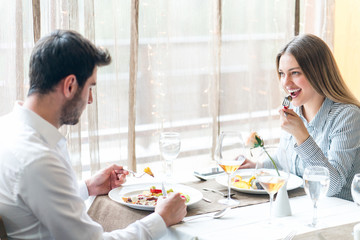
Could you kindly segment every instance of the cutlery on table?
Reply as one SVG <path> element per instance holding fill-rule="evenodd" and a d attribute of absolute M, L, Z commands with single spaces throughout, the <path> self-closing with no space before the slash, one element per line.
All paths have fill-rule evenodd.
<path fill-rule="evenodd" d="M 164 186 L 164 182 L 162 182 L 162 189 L 163 197 L 167 197 L 167 192 Z"/>
<path fill-rule="evenodd" d="M 146 174 L 150 175 L 150 176 L 154 177 L 154 176 L 150 170 L 145 171 L 146 169 L 143 171 L 145 172 L 139 173 L 135 172 L 131 170 L 125 169 L 123 169 L 129 172 L 132 176 L 136 178 L 140 178 Z M 150 174 L 149 172 L 150 171 Z"/>
<path fill-rule="evenodd" d="M 210 203 L 212 202 L 210 199 L 204 197 L 201 199 L 207 202 Z"/>
<path fill-rule="evenodd" d="M 228 197 L 228 194 L 224 194 L 223 192 L 213 189 L 207 188 L 203 188 L 204 191 L 209 191 L 220 194 L 221 195 L 224 197 Z M 231 193 L 230 195 L 231 197 L 235 195 L 235 193 Z"/>
<path fill-rule="evenodd" d="M 291 240 L 295 237 L 296 233 L 295 229 L 294 231 L 292 231 L 284 238 L 282 239 L 285 240 Z"/>
<path fill-rule="evenodd" d="M 189 219 L 183 220 L 183 222 L 187 222 L 191 221 L 195 219 L 206 217 L 210 217 L 216 219 L 223 217 L 229 210 L 230 212 L 231 207 L 227 207 L 219 211 L 212 215 L 201 215 L 193 217 Z"/>

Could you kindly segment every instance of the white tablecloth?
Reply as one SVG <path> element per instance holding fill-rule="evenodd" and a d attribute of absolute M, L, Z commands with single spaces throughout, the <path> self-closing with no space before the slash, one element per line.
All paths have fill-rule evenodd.
<path fill-rule="evenodd" d="M 241 239 L 262 240 L 281 239 L 287 235 L 290 231 L 295 230 L 300 234 L 326 228 L 345 224 L 360 221 L 360 208 L 353 202 L 348 201 L 336 198 L 325 198 L 320 200 L 318 206 L 318 225 L 315 229 L 306 225 L 312 221 L 313 206 L 308 196 L 300 196 L 302 197 L 291 198 L 290 202 L 293 215 L 280 218 L 274 218 L 272 224 L 268 224 L 269 216 L 269 203 L 255 205 L 233 209 L 221 219 L 203 218 L 198 219 L 173 226 L 168 230 L 168 235 L 162 239 L 197 239 L 201 240 L 210 239 Z"/>

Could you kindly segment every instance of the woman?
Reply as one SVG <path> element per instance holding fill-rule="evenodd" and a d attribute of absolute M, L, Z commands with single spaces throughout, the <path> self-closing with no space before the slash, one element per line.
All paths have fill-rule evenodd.
<path fill-rule="evenodd" d="M 285 133 L 281 137 L 280 144 L 286 151 L 288 157 L 291 161 L 291 173 L 302 176 L 306 166 L 323 166 L 328 168 L 330 173 L 330 185 L 327 195 L 352 200 L 351 191 L 351 184 L 354 174 L 360 172 L 360 102 L 355 98 L 347 87 L 341 75 L 331 51 L 323 40 L 313 35 L 307 34 L 296 37 L 285 46 L 276 57 L 278 76 L 285 91 L 292 96 L 292 105 L 295 109 L 280 109 L 280 124 Z M 241 167 L 251 167 L 252 163 L 248 161 Z"/>

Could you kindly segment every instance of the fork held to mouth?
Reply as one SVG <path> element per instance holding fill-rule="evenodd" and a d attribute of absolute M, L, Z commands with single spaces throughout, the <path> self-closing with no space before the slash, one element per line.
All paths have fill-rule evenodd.
<path fill-rule="evenodd" d="M 285 97 L 282 103 L 282 105 L 284 109 L 288 109 L 290 105 L 291 100 L 292 102 L 292 97 L 293 96 L 289 95 Z M 287 113 L 283 113 L 285 114 L 286 117 L 287 115 Z"/>
<path fill-rule="evenodd" d="M 292 102 L 292 97 L 293 96 L 289 95 L 285 97 L 282 103 L 282 106 L 286 109 L 288 109 L 290 105 L 291 100 Z"/>

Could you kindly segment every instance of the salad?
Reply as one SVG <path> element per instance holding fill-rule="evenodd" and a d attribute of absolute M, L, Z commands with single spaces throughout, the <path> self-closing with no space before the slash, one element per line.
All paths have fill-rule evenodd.
<path fill-rule="evenodd" d="M 140 194 L 131 196 L 122 197 L 122 199 L 125 203 L 141 205 L 154 206 L 156 206 L 158 198 L 162 196 L 163 196 L 163 194 L 162 190 L 155 187 L 156 186 L 151 186 L 149 190 L 144 191 Z M 186 203 L 187 203 L 191 200 L 190 199 L 189 195 L 182 193 L 180 193 L 182 198 L 186 199 Z M 168 191 L 167 189 L 167 193 L 174 192 L 173 189 L 169 189 Z"/>

